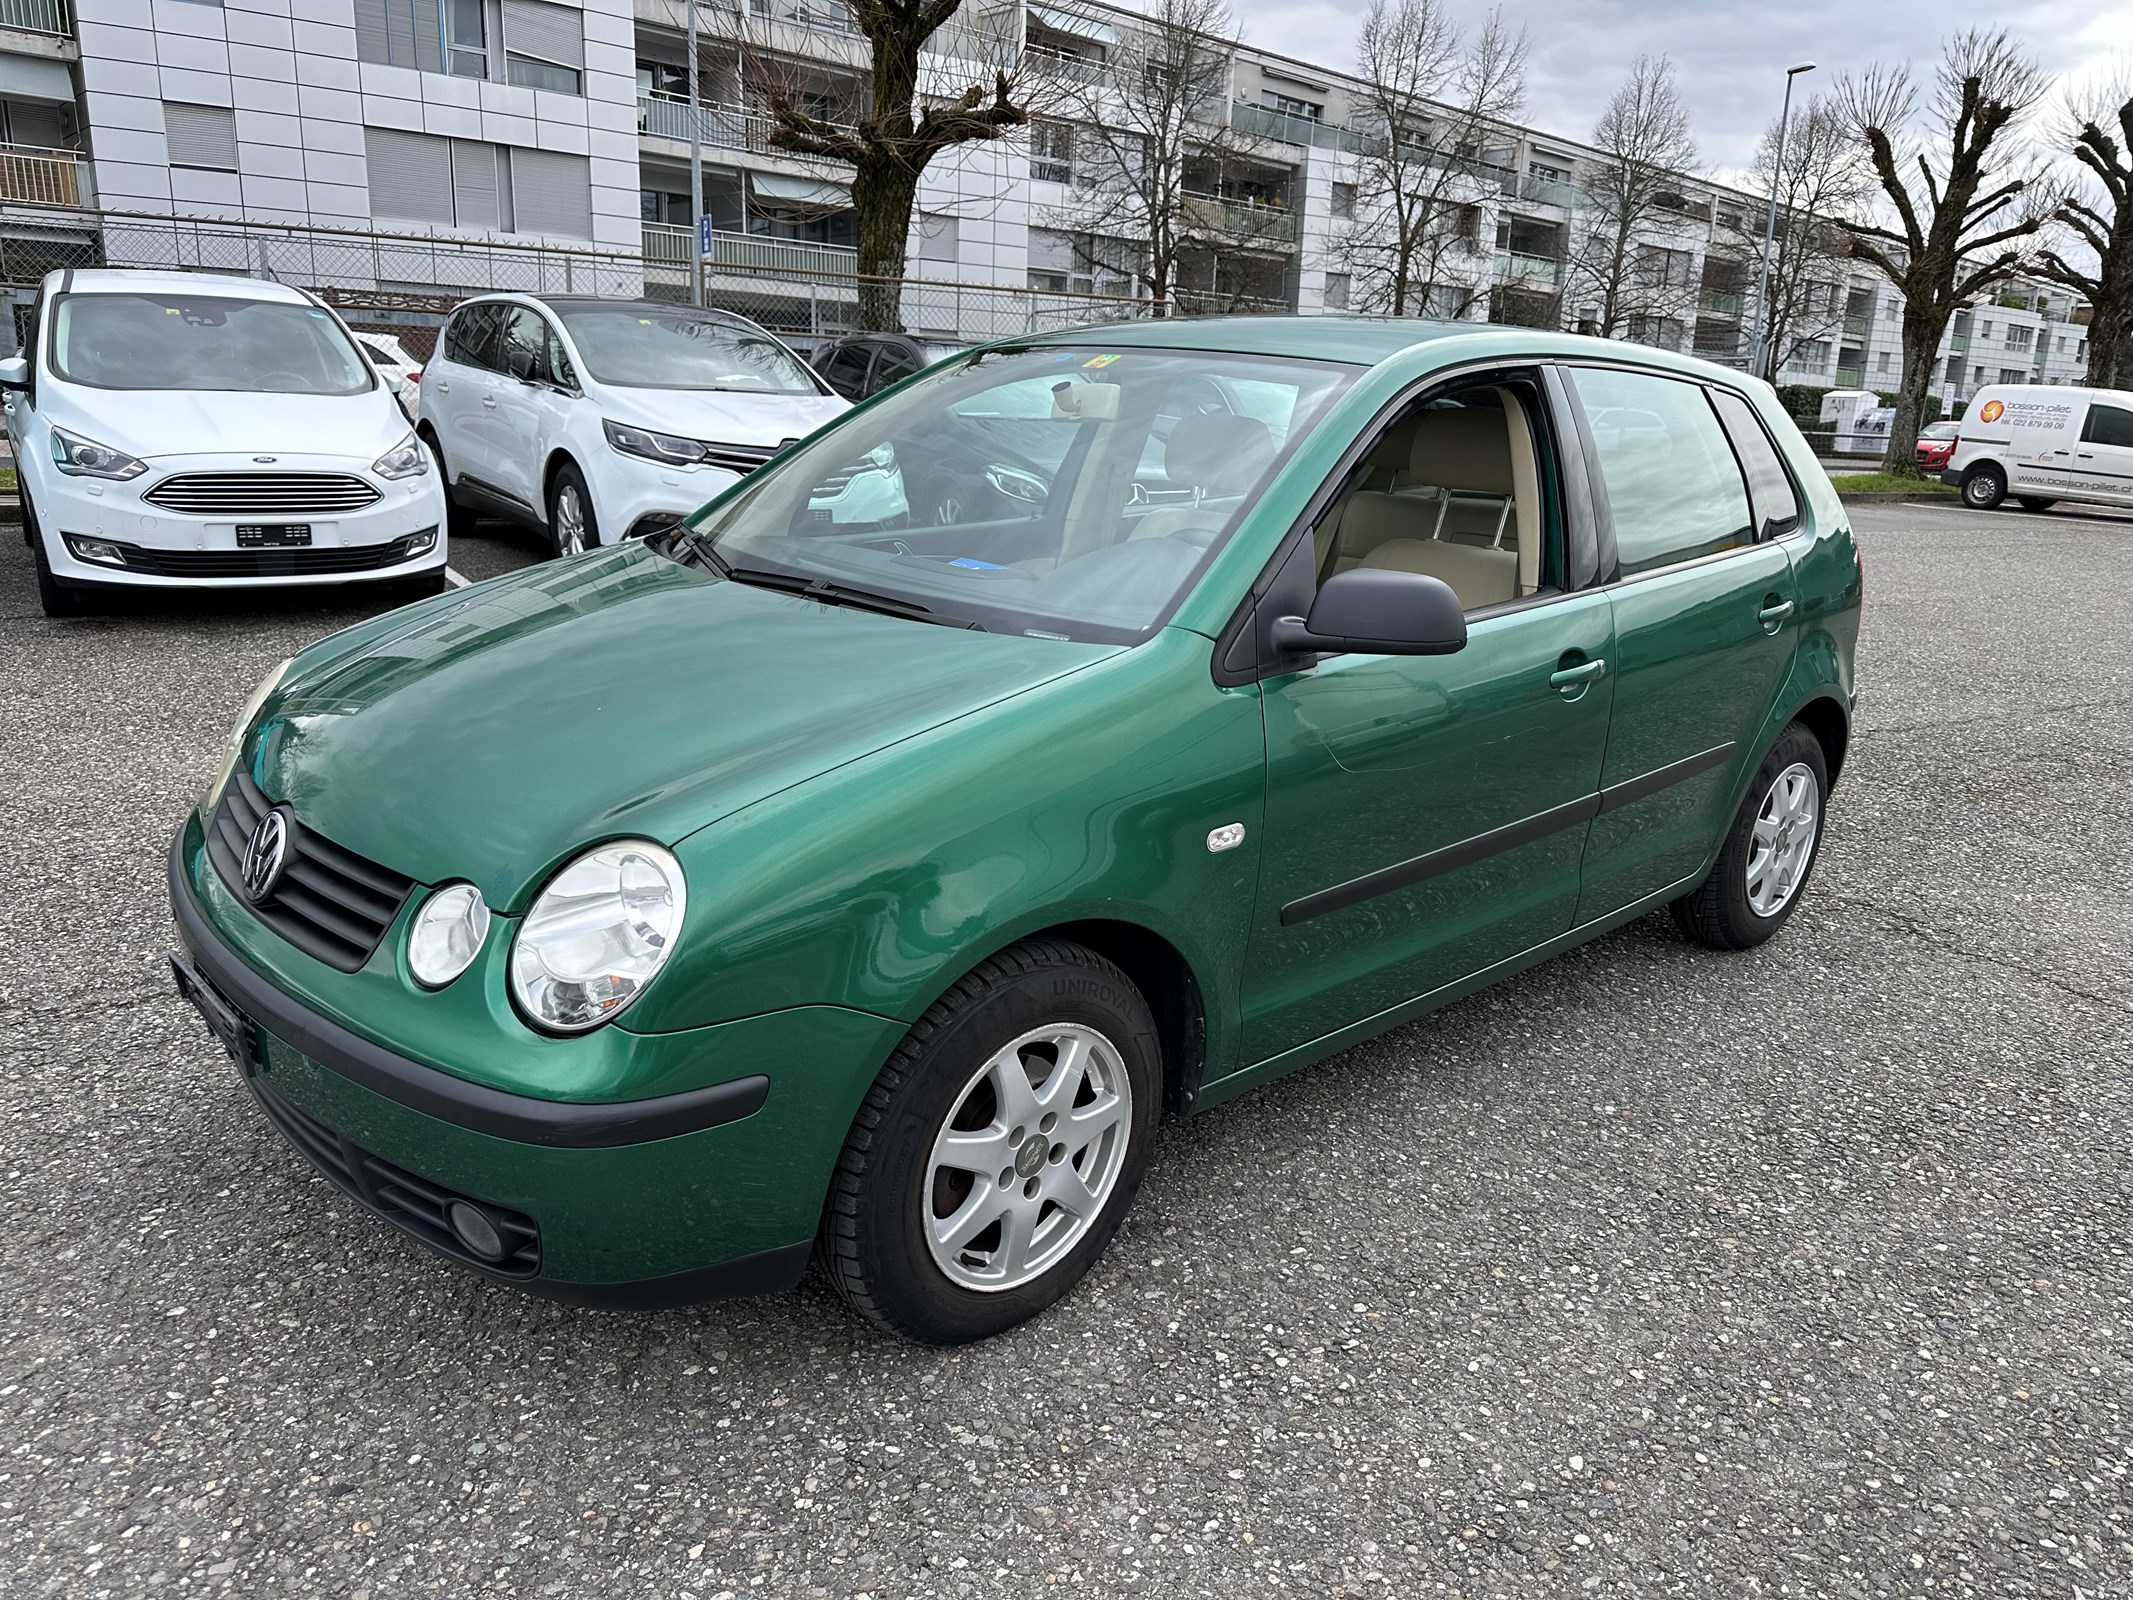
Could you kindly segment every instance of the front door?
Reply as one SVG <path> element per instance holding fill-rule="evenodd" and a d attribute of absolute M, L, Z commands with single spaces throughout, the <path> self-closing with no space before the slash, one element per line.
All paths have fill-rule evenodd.
<path fill-rule="evenodd" d="M 1613 604 L 1615 700 L 1600 787 L 1602 805 L 1587 839 L 1578 921 L 1599 917 L 1701 873 L 1721 838 L 1744 776 L 1760 763 L 1766 721 L 1791 664 L 1798 635 L 1792 568 L 1775 518 L 1761 522 L 1752 510 L 1741 466 L 1707 389 L 1688 379 L 1609 368 L 1587 368 L 1571 374 L 1589 426 L 1617 545 L 1621 579 L 1606 590 Z"/>
<path fill-rule="evenodd" d="M 1587 591 L 1473 622 L 1465 649 L 1445 657 L 1340 656 L 1262 686 L 1269 760 L 1262 877 L 1243 988 L 1245 1058 L 1262 1060 L 1483 969 L 1570 928 L 1577 906 L 1581 855 L 1615 699 L 1611 603 L 1605 592 Z"/>
<path fill-rule="evenodd" d="M 2074 476 L 2087 497 L 2121 503 L 2133 502 L 2133 408 L 2092 402 L 2087 408 L 2078 442 L 2074 447 Z"/>

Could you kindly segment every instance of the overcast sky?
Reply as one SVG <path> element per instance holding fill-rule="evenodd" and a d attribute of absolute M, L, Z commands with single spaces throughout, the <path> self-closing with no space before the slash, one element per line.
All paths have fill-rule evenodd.
<path fill-rule="evenodd" d="M 1564 135 L 1584 137 L 1638 53 L 1669 54 L 1676 64 L 1706 171 L 1719 176 L 1745 165 L 1762 130 L 1777 114 L 1786 66 L 1812 59 L 1821 69 L 1800 79 L 1801 93 L 1873 61 L 1930 63 L 1947 31 L 2002 21 L 2054 71 L 2093 74 L 2133 61 L 2133 0 L 2002 0 L 1982 8 L 1912 0 L 1608 0 L 1506 0 L 1505 16 L 1528 31 L 1532 53 L 1525 123 Z M 1370 0 L 1230 0 L 1243 38 L 1256 45 L 1330 66 L 1352 68 L 1357 24 Z M 1471 22 L 1485 14 L 1488 0 L 1451 0 L 1454 15 Z"/>

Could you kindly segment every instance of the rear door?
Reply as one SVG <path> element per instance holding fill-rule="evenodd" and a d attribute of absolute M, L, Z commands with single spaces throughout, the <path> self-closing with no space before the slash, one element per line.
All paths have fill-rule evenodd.
<path fill-rule="evenodd" d="M 1762 757 L 1761 738 L 1774 699 L 1790 668 L 1798 634 L 1793 576 L 1784 544 L 1756 524 L 1741 464 L 1705 386 L 1683 377 L 1612 367 L 1578 367 L 1571 374 L 1598 469 L 1595 491 L 1611 522 L 1619 572 L 1612 585 L 1614 707 L 1600 782 L 1600 809 L 1587 836 L 1578 921 L 1588 921 L 1690 880 L 1704 869 L 1729 820 L 1737 791 Z"/>
<path fill-rule="evenodd" d="M 2075 475 L 2085 494 L 2097 499 L 2123 503 L 2133 502 L 2133 407 L 2099 402 L 2089 403 L 2075 450 Z"/>
<path fill-rule="evenodd" d="M 495 483 L 495 430 L 485 425 L 491 408 L 482 403 L 492 398 L 489 383 L 494 374 L 495 347 L 500 328 L 501 306 L 485 302 L 463 307 L 451 317 L 439 341 L 439 354 L 422 387 L 421 411 L 435 430 L 454 484 L 469 478 L 476 484 Z"/>

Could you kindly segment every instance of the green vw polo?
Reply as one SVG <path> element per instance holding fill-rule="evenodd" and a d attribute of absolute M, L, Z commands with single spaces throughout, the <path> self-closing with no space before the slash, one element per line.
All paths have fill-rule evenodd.
<path fill-rule="evenodd" d="M 1727 370 L 1637 346 L 1471 324 L 1239 317 L 1038 335 L 978 350 L 887 390 L 741 480 L 672 532 L 520 572 L 366 622 L 309 648 L 261 685 L 169 859 L 179 985 L 230 1049 L 262 1111 L 321 1172 L 374 1212 L 467 1269 L 571 1301 L 655 1305 L 790 1286 L 813 1257 L 859 1314 L 907 1337 L 952 1343 L 1004 1330 L 1066 1293 L 1114 1236 L 1145 1175 L 1159 1117 L 1199 1111 L 1666 905 L 1686 937 L 1729 950 L 1769 939 L 1801 903 L 1848 738 L 1862 570 L 1843 509 L 1771 390 Z"/>

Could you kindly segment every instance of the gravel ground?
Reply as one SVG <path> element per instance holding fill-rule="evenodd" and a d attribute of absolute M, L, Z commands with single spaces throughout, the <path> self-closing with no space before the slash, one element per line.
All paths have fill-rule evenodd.
<path fill-rule="evenodd" d="M 1107 1594 L 2119 1597 L 2131 1593 L 2133 950 L 2133 522 L 1858 507 L 1868 559 L 1861 723 L 1813 892 L 1782 939 L 1741 958 L 1693 950 L 1657 917 L 1164 1135 L 1136 1214 L 1091 1281 L 1046 1319 L 983 1347 L 945 1353 L 890 1344 L 852 1324 L 825 1290 L 646 1317 L 577 1312 L 469 1280 L 358 1214 L 279 1141 L 167 982 L 163 849 L 250 685 L 277 658 L 357 614 L 304 601 L 175 605 L 64 625 L 37 616 L 26 551 L 0 546 L 0 801 L 9 820 L 0 908 L 0 1155 L 0 1589 L 11 1595 L 593 1596 Z M 459 545 L 454 562 L 477 575 L 531 558 L 531 545 L 500 537 Z"/>

